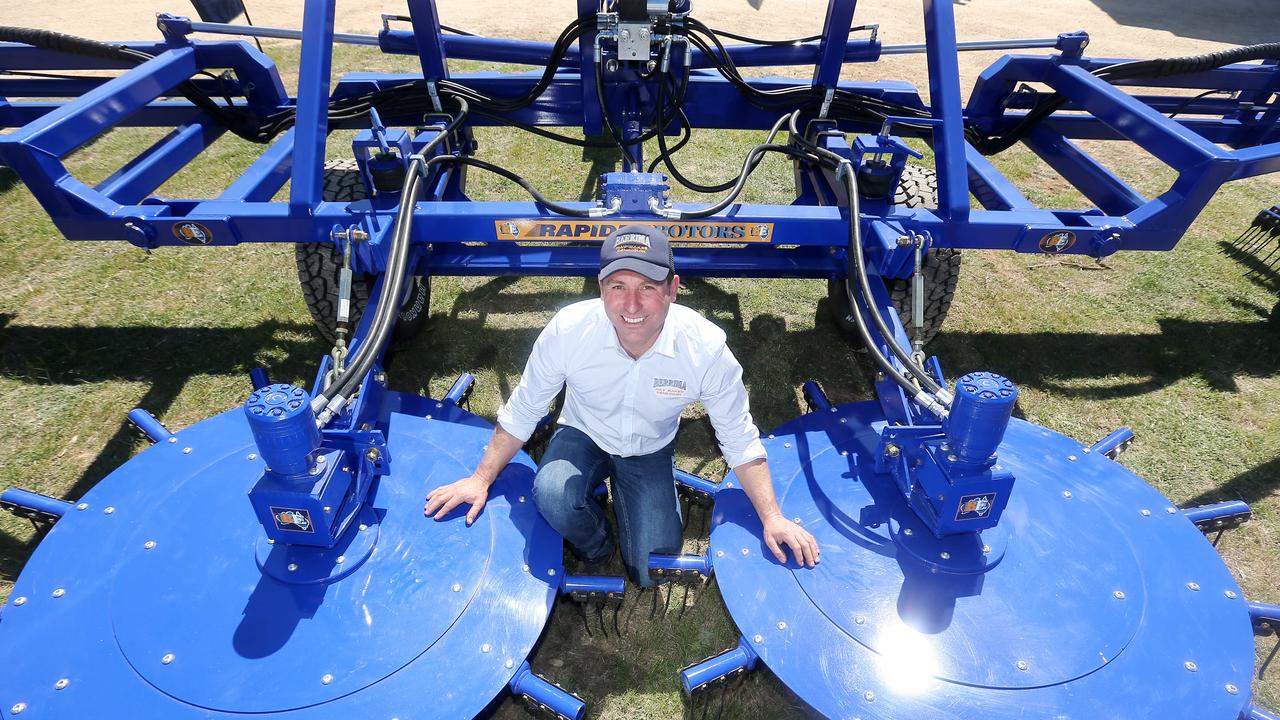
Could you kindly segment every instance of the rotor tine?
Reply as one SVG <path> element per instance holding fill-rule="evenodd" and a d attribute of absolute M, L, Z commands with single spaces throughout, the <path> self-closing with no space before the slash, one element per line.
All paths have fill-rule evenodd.
<path fill-rule="evenodd" d="M 622 602 L 614 603 L 613 614 L 613 625 L 616 637 L 622 637 L 622 632 L 619 626 L 619 617 L 622 607 Z"/>
<path fill-rule="evenodd" d="M 1230 243 L 1233 246 L 1239 246 L 1247 235 L 1257 230 L 1257 224 L 1248 227 L 1234 240 Z"/>
<path fill-rule="evenodd" d="M 624 619 L 624 627 L 629 631 L 631 620 L 632 618 L 642 602 L 644 593 L 648 588 L 641 587 L 637 595 L 636 600 L 631 609 L 626 615 Z"/>
<path fill-rule="evenodd" d="M 723 714 L 725 702 L 725 698 L 729 691 L 729 687 L 727 683 L 720 688 L 718 706 L 716 714 L 716 720 L 721 720 Z"/>
<path fill-rule="evenodd" d="M 653 594 L 651 598 L 651 608 L 649 616 L 650 620 L 654 619 L 656 617 L 657 609 L 657 597 L 660 592 L 660 586 L 653 586 Z"/>
<path fill-rule="evenodd" d="M 581 602 L 579 606 L 584 627 L 588 637 L 595 637 L 591 629 L 589 621 L 587 607 L 585 602 Z"/>
<path fill-rule="evenodd" d="M 1265 661 L 1262 664 L 1259 669 L 1258 676 L 1260 680 L 1264 678 L 1264 674 L 1280 648 L 1280 636 L 1277 640 Z"/>
<path fill-rule="evenodd" d="M 679 499 L 682 523 L 682 532 L 688 529 L 689 515 L 693 507 L 692 501 L 685 500 L 681 497 Z"/>
<path fill-rule="evenodd" d="M 686 583 L 682 583 L 683 587 L 682 598 L 679 609 L 677 619 L 682 618 L 686 611 L 688 594 L 689 594 L 689 585 Z"/>
<path fill-rule="evenodd" d="M 1217 547 L 1219 542 L 1223 536 L 1225 532 L 1225 528 L 1220 528 L 1217 532 L 1214 538 L 1211 543 L 1213 547 Z"/>
<path fill-rule="evenodd" d="M 709 690 L 704 690 L 700 699 L 701 711 L 699 718 L 699 720 L 706 720 L 710 704 Z"/>
<path fill-rule="evenodd" d="M 667 591 L 665 595 L 663 614 L 664 618 L 668 614 L 670 603 L 674 589 L 673 583 L 665 583 L 667 587 Z"/>

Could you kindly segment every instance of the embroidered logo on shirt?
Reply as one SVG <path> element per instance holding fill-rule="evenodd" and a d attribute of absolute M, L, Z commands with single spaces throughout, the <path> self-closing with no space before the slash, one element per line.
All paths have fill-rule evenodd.
<path fill-rule="evenodd" d="M 685 395 L 686 391 L 686 385 L 685 381 L 680 379 L 660 378 L 654 378 L 653 385 L 655 394 L 659 396 L 676 397 L 681 397 Z"/>

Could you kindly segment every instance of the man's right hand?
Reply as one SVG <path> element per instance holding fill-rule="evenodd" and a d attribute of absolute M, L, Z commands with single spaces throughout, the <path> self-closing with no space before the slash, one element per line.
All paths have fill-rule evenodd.
<path fill-rule="evenodd" d="M 457 507 L 465 503 L 471 505 L 466 517 L 466 523 L 469 527 L 480 514 L 486 503 L 491 483 L 474 474 L 456 482 L 433 489 L 427 494 L 423 515 L 432 517 L 439 522 Z"/>

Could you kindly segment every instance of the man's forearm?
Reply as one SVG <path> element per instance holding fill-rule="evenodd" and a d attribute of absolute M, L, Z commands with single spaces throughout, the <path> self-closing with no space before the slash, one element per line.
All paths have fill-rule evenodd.
<path fill-rule="evenodd" d="M 774 516 L 781 516 L 781 511 L 775 495 L 771 477 L 766 459 L 760 458 L 744 463 L 733 469 L 762 523 L 767 519 Z"/>
<path fill-rule="evenodd" d="M 474 474 L 491 485 L 496 479 L 498 475 L 510 462 L 523 445 L 523 441 L 508 432 L 499 424 L 495 424 L 494 431 Z"/>

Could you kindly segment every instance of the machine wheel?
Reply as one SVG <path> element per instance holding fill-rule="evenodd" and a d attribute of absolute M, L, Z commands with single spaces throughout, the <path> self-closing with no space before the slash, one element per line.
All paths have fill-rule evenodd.
<path fill-rule="evenodd" d="M 959 277 L 961 258 L 959 250 L 951 248 L 933 248 L 926 254 L 923 271 L 925 276 L 927 296 L 924 311 L 924 342 L 928 343 L 940 330 L 952 301 Z M 908 207 L 936 207 L 938 203 L 936 174 L 932 169 L 907 164 L 894 195 L 894 203 Z M 843 335 L 856 345 L 861 344 L 845 291 L 843 280 L 828 280 L 828 305 L 832 312 L 833 319 Z M 901 320 L 909 331 L 911 314 L 911 278 L 886 278 L 885 282 Z"/>
<path fill-rule="evenodd" d="M 303 296 L 318 332 L 331 345 L 335 340 L 336 316 L 339 282 L 342 259 L 335 246 L 328 243 L 303 243 L 295 246 L 295 258 Z M 430 276 L 414 276 L 408 284 L 394 332 L 394 342 L 407 341 L 420 331 L 429 316 Z M 323 200 L 334 202 L 351 202 L 367 198 L 367 193 L 355 161 L 351 159 L 326 161 L 323 177 Z M 367 275 L 353 276 L 351 295 L 351 323 L 353 328 L 358 323 L 367 303 L 374 278 Z"/>

